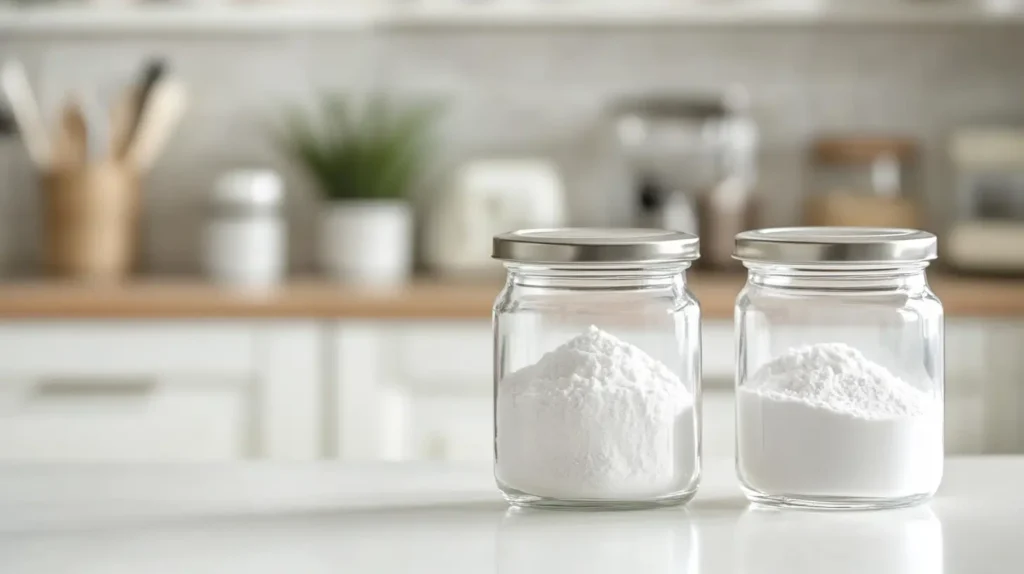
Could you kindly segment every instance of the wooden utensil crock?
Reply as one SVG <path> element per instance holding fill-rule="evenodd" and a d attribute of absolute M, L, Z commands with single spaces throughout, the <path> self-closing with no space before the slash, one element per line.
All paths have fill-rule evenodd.
<path fill-rule="evenodd" d="M 126 165 L 107 161 L 82 165 L 64 166 L 43 176 L 43 192 L 46 265 L 51 273 L 64 278 L 89 281 L 108 282 L 123 279 L 131 270 L 136 257 L 139 213 L 139 179 L 136 173 Z"/>

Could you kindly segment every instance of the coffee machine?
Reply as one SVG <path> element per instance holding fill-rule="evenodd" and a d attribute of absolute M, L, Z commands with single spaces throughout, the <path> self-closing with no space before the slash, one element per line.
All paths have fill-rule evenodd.
<path fill-rule="evenodd" d="M 698 234 L 702 237 L 702 266 L 727 269 L 736 265 L 731 257 L 733 237 L 751 226 L 751 207 L 756 176 L 757 129 L 749 114 L 749 99 L 743 89 L 733 88 L 718 94 L 692 95 L 650 95 L 619 99 L 612 105 L 612 121 L 620 150 L 631 172 L 637 209 L 635 220 L 638 226 L 664 228 Z"/>
<path fill-rule="evenodd" d="M 944 262 L 959 270 L 969 272 L 1024 275 L 1024 126 L 966 126 L 955 131 L 950 140 L 950 158 L 953 169 L 955 208 L 950 226 L 945 235 Z"/>

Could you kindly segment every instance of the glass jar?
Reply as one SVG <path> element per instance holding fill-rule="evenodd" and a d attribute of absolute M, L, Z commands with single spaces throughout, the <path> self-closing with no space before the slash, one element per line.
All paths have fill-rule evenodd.
<path fill-rule="evenodd" d="M 516 506 L 626 508 L 685 503 L 695 494 L 700 474 L 700 307 L 687 287 L 685 271 L 698 256 L 698 238 L 687 233 L 648 229 L 557 229 L 516 231 L 494 237 L 493 257 L 505 263 L 508 279 L 494 306 L 494 349 L 495 478 L 508 502 Z"/>
<path fill-rule="evenodd" d="M 810 156 L 809 191 L 804 202 L 804 224 L 817 226 L 916 227 L 919 216 L 915 188 L 918 148 L 915 140 L 899 137 L 848 137 L 821 137 L 813 143 Z"/>
<path fill-rule="evenodd" d="M 737 235 L 734 255 L 748 267 L 748 283 L 738 296 L 735 315 L 738 341 L 737 384 L 737 470 L 742 487 L 751 501 L 770 505 L 824 508 L 879 508 L 909 505 L 928 499 L 940 485 L 943 462 L 943 306 L 928 287 L 925 269 L 937 253 L 934 234 L 906 229 L 810 227 L 756 230 Z"/>

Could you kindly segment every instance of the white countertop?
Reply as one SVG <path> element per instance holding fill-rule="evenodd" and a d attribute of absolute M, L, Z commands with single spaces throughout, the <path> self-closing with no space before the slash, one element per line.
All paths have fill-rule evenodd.
<path fill-rule="evenodd" d="M 733 479 L 731 461 L 710 461 L 699 496 L 687 507 L 635 512 L 509 511 L 493 486 L 489 468 L 406 464 L 379 465 L 301 464 L 50 466 L 0 465 L 0 573 L 244 573 L 283 572 L 378 573 L 592 573 L 683 574 L 733 572 L 913 574 L 1018 572 L 1024 555 L 1024 457 L 949 459 L 942 491 L 929 505 L 903 510 L 852 513 L 777 511 L 748 508 Z"/>

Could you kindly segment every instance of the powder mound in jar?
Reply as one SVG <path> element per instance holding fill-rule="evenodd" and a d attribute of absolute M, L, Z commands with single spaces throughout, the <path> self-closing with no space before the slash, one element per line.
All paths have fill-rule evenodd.
<path fill-rule="evenodd" d="M 936 402 L 927 393 L 902 380 L 883 366 L 871 361 L 858 349 L 842 343 L 823 343 L 796 348 L 762 366 L 747 382 L 747 389 L 763 396 L 779 400 L 789 399 L 803 401 L 816 406 L 862 418 L 871 419 L 913 416 L 925 414 L 934 408 Z"/>
<path fill-rule="evenodd" d="M 621 499 L 663 496 L 681 491 L 691 484 L 696 462 L 695 426 L 692 395 L 670 368 L 634 346 L 592 325 L 588 330 L 543 356 L 538 362 L 507 375 L 499 382 L 496 415 L 496 475 L 506 486 L 534 495 L 568 499 Z"/>
<path fill-rule="evenodd" d="M 793 349 L 760 368 L 743 383 L 737 396 L 737 426 L 738 468 L 743 484 L 759 493 L 790 498 L 805 496 L 882 498 L 887 499 L 926 495 L 935 491 L 941 479 L 943 459 L 943 416 L 941 400 L 903 380 L 852 347 L 839 343 L 827 343 Z"/>

